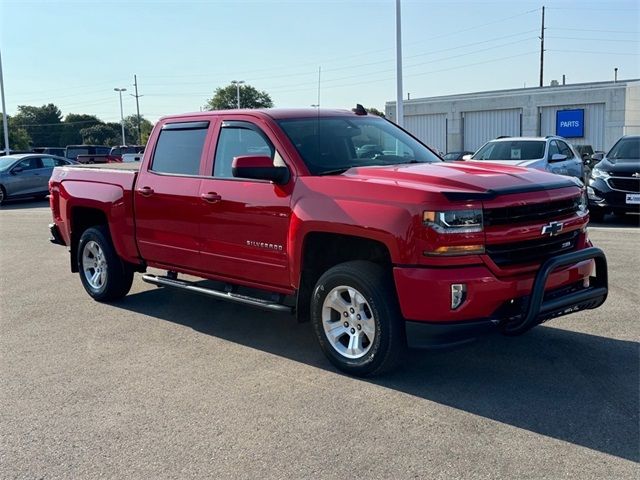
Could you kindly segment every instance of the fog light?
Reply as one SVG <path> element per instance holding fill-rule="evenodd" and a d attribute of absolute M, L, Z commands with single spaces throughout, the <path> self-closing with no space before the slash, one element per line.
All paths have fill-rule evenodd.
<path fill-rule="evenodd" d="M 466 299 L 466 284 L 451 284 L 451 309 L 454 310 L 458 308 Z"/>

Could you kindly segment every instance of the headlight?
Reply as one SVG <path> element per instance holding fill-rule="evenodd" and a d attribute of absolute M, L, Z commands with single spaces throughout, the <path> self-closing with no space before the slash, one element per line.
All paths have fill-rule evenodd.
<path fill-rule="evenodd" d="M 591 177 L 595 179 L 599 178 L 604 179 L 608 178 L 610 175 L 608 172 L 601 170 L 597 168 L 593 168 L 591 172 Z"/>
<path fill-rule="evenodd" d="M 483 215 L 481 209 L 471 209 L 467 210 L 443 211 L 440 212 L 432 211 L 427 211 L 423 212 L 423 220 L 424 224 L 441 233 L 470 233 L 481 232 L 483 229 Z"/>
<path fill-rule="evenodd" d="M 585 214 L 588 210 L 588 205 L 587 190 L 583 188 L 581 193 L 580 200 L 578 207 L 578 212 L 582 214 Z M 590 186 L 589 189 L 591 189 L 592 190 Z"/>

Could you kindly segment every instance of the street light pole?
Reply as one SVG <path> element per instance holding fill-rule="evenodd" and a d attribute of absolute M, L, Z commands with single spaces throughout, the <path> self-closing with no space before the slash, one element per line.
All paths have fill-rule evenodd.
<path fill-rule="evenodd" d="M 231 84 L 236 86 L 237 94 L 237 108 L 240 109 L 240 85 L 245 83 L 246 82 L 242 80 L 240 81 L 235 80 L 231 81 Z"/>
<path fill-rule="evenodd" d="M 396 124 L 402 127 L 404 123 L 403 102 L 403 93 L 402 70 L 402 57 L 401 34 L 401 9 L 400 0 L 396 0 L 396 44 L 397 50 L 396 54 L 397 72 L 397 90 L 396 113 Z"/>
<path fill-rule="evenodd" d="M 7 117 L 5 100 L 4 89 L 4 84 L 2 71 L 2 67 L 1 54 L 0 55 L 0 89 L 2 105 L 3 126 L 4 134 L 4 139 L 6 156 L 10 154 L 9 138 Z"/>
<path fill-rule="evenodd" d="M 119 92 L 120 104 L 121 116 L 121 120 L 122 142 L 122 146 L 126 145 L 125 135 L 124 122 L 123 108 L 122 97 L 122 92 L 126 91 L 128 89 L 124 88 L 114 88 L 114 92 L 115 91 Z"/>

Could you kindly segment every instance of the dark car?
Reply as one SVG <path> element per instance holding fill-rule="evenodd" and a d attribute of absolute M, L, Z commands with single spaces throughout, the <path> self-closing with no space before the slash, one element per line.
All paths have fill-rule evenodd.
<path fill-rule="evenodd" d="M 619 139 L 613 147 L 606 155 L 600 154 L 594 154 L 592 158 L 599 163 L 594 165 L 589 178 L 587 192 L 588 190 L 590 217 L 596 221 L 602 221 L 607 212 L 622 215 L 629 212 L 640 213 L 640 136 L 625 136 Z"/>
<path fill-rule="evenodd" d="M 0 157 L 0 205 L 8 198 L 39 197 L 44 198 L 48 193 L 48 183 L 54 167 L 74 164 L 74 162 L 65 158 L 50 155 L 32 154 L 18 154 Z"/>
<path fill-rule="evenodd" d="M 448 162 L 451 161 L 460 161 L 464 160 L 463 156 L 469 155 L 473 156 L 474 152 L 470 151 L 453 151 L 455 152 L 450 152 L 446 153 L 443 157 L 444 160 Z"/>
<path fill-rule="evenodd" d="M 72 160 L 77 160 L 78 155 L 109 155 L 111 148 L 107 146 L 91 145 L 68 145 L 65 150 L 65 157 Z"/>
<path fill-rule="evenodd" d="M 57 156 L 61 157 L 65 157 L 66 151 L 67 150 L 63 147 L 34 147 L 32 151 L 35 153 L 45 154 Z"/>

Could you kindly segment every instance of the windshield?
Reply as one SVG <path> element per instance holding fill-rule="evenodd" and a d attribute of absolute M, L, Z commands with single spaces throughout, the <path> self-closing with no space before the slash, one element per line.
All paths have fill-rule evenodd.
<path fill-rule="evenodd" d="M 473 155 L 472 160 L 500 160 L 515 161 L 539 159 L 544 157 L 545 145 L 545 141 L 528 140 L 524 141 L 520 140 L 506 141 L 503 140 L 499 141 L 492 141 L 487 143 L 477 152 Z"/>
<path fill-rule="evenodd" d="M 640 162 L 640 137 L 634 137 L 630 138 L 623 138 L 618 141 L 607 155 L 607 159 L 614 161 L 623 159 L 626 160 L 635 160 L 636 162 Z"/>
<path fill-rule="evenodd" d="M 312 174 L 318 175 L 341 172 L 355 166 L 372 166 L 393 165 L 407 163 L 428 163 L 441 161 L 432 151 L 390 122 L 380 118 L 366 117 L 323 117 L 321 118 L 287 119 L 278 122 L 297 150 Z"/>
<path fill-rule="evenodd" d="M 0 171 L 5 171 L 9 169 L 9 168 L 19 159 L 13 156 L 2 156 L 4 157 L 0 157 Z"/>

